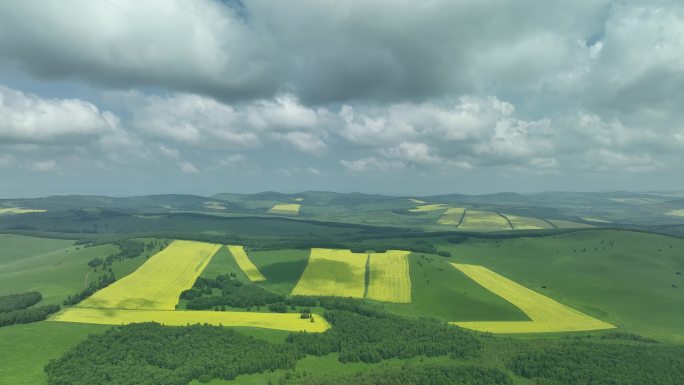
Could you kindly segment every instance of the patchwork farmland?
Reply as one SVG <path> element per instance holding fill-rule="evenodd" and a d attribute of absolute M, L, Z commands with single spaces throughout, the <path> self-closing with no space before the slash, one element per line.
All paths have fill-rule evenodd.
<path fill-rule="evenodd" d="M 460 229 L 469 230 L 493 231 L 502 230 L 508 230 L 512 229 L 507 219 L 499 214 L 493 212 L 474 210 L 467 210 L 463 219 L 459 227 Z"/>
<path fill-rule="evenodd" d="M 451 263 L 453 266 L 484 287 L 518 307 L 532 320 L 509 322 L 504 321 L 466 322 L 454 322 L 454 324 L 465 328 L 486 332 L 499 333 L 541 333 L 598 330 L 616 328 L 613 325 L 588 316 L 514 282 L 481 266 Z"/>
<path fill-rule="evenodd" d="M 347 250 L 312 248 L 307 266 L 297 284 L 292 291 L 292 295 L 319 296 L 333 296 L 359 298 L 363 298 L 365 293 L 365 277 L 368 255 L 364 253 L 353 253 Z"/>
<path fill-rule="evenodd" d="M 371 253 L 369 256 L 369 277 L 368 288 L 366 297 L 373 300 L 385 302 L 402 303 L 411 303 L 411 284 L 409 270 L 408 258 L 409 252 L 398 250 L 389 250 L 384 253 Z"/>
<path fill-rule="evenodd" d="M 252 282 L 264 281 L 266 279 L 252 262 L 249 258 L 247 254 L 242 246 L 229 245 L 228 248 L 235 260 L 238 265 L 248 278 Z"/>

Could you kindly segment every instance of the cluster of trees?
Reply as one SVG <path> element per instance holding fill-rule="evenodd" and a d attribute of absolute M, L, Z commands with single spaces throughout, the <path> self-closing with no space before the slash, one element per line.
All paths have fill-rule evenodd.
<path fill-rule="evenodd" d="M 284 303 L 286 297 L 271 292 L 259 286 L 252 284 L 245 284 L 227 275 L 218 275 L 215 279 L 211 279 L 199 277 L 195 282 L 192 288 L 181 293 L 180 298 L 187 300 L 186 309 L 198 310 L 209 309 L 217 307 L 224 306 L 247 308 L 255 306 L 264 306 L 279 303 Z M 219 289 L 222 295 L 213 295 L 214 289 Z"/>
<path fill-rule="evenodd" d="M 27 293 L 12 294 L 5 296 L 0 296 L 0 327 L 16 324 L 23 324 L 45 320 L 51 314 L 60 310 L 60 305 L 33 306 L 42 299 L 42 295 L 37 292 L 25 292 Z"/>
<path fill-rule="evenodd" d="M 301 357 L 294 346 L 286 344 L 274 344 L 237 333 L 232 329 L 217 326 L 199 325 L 184 327 L 165 327 L 155 323 L 129 325 L 112 329 L 100 335 L 92 335 L 60 358 L 49 363 L 45 368 L 48 375 L 48 384 L 93 385 L 115 384 L 146 385 L 186 385 L 194 378 L 206 383 L 213 378 L 230 380 L 241 374 L 259 373 L 268 370 L 291 369 Z"/>
<path fill-rule="evenodd" d="M 383 367 L 351 374 L 335 375 L 313 376 L 297 372 L 287 375 L 279 380 L 279 385 L 295 384 L 302 385 L 386 385 L 409 384 L 450 385 L 456 384 L 463 385 L 508 385 L 512 384 L 510 377 L 499 369 L 491 368 L 486 368 L 470 365 L 465 366 L 454 363 L 444 364 L 408 365 L 401 367 Z"/>
<path fill-rule="evenodd" d="M 509 365 L 513 372 L 523 377 L 540 379 L 539 383 L 558 385 L 590 384 L 595 385 L 631 385 L 635 384 L 666 385 L 684 384 L 684 346 L 665 346 L 653 343 L 641 344 L 577 342 L 564 343 L 533 349 L 519 353 L 512 360 Z"/>
<path fill-rule="evenodd" d="M 4 296 L 0 296 L 0 313 L 23 309 L 27 308 L 37 303 L 42 299 L 42 295 L 38 292 L 32 291 L 33 292 L 28 292 L 16 294 L 12 294 Z"/>
<path fill-rule="evenodd" d="M 97 291 L 112 284 L 116 280 L 114 275 L 111 269 L 109 272 L 104 274 L 100 275 L 98 279 L 91 282 L 90 283 L 87 288 L 78 293 L 69 296 L 63 301 L 63 305 L 68 306 L 77 304 Z"/>
<path fill-rule="evenodd" d="M 428 356 L 450 355 L 455 358 L 475 357 L 480 351 L 481 347 L 480 341 L 472 334 L 439 321 L 427 319 L 410 319 L 384 314 L 380 316 L 370 317 L 345 311 L 328 311 L 324 317 L 334 326 L 326 332 L 321 334 L 298 333 L 288 336 L 287 342 L 296 346 L 301 352 L 318 356 L 338 352 L 340 362 L 358 362 L 375 363 L 392 358 L 410 358 L 421 355 Z"/>

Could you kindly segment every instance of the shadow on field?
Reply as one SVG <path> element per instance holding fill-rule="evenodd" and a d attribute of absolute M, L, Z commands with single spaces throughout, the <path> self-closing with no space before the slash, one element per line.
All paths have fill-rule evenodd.
<path fill-rule="evenodd" d="M 304 259 L 303 260 L 286 262 L 278 262 L 266 265 L 259 268 L 260 272 L 266 277 L 269 282 L 274 284 L 283 283 L 296 283 L 301 276 L 307 264 L 308 260 Z"/>

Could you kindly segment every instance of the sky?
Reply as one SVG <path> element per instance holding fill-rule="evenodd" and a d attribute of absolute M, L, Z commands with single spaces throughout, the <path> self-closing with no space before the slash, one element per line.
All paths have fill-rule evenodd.
<path fill-rule="evenodd" d="M 684 182 L 684 1 L 663 1 L 391 0 L 241 0 L 20 0 L 0 2 L 0 197 L 29 197 L 56 194 L 96 194 L 116 196 L 168 193 L 210 194 L 236 192 L 325 190 L 403 195 L 548 191 L 683 190 Z"/>

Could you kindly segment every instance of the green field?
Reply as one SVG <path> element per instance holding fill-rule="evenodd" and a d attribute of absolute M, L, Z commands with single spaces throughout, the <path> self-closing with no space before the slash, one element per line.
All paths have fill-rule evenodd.
<path fill-rule="evenodd" d="M 91 259 L 98 257 L 103 258 L 119 249 L 115 246 L 109 245 L 90 247 L 69 246 L 74 243 L 70 241 L 55 241 L 39 238 L 3 235 L 0 239 L 0 250 L 2 250 L 2 262 L 0 266 L 0 295 L 34 290 L 43 293 L 42 303 L 60 303 L 68 296 L 83 289 L 87 284 L 86 275 L 96 275 L 87 264 Z M 52 247 L 51 251 L 47 251 L 48 247 Z"/>
<path fill-rule="evenodd" d="M 684 292 L 684 277 L 675 273 L 684 271 L 684 240 L 652 234 L 617 231 L 583 231 L 565 235 L 536 238 L 524 238 L 505 240 L 486 240 L 475 239 L 456 245 L 445 243 L 439 246 L 450 251 L 454 256 L 453 261 L 480 265 L 490 268 L 512 280 L 582 312 L 613 324 L 625 330 L 662 340 L 684 342 Z"/>
<path fill-rule="evenodd" d="M 51 359 L 56 359 L 87 336 L 88 334 L 102 332 L 110 327 L 102 325 L 72 324 L 53 322 L 38 322 L 31 324 L 0 327 L 0 339 L 1 343 L 0 356 L 0 383 L 10 385 L 41 385 L 46 383 L 47 378 L 43 370 L 44 365 Z"/>
<path fill-rule="evenodd" d="M 309 256 L 309 250 L 287 249 L 281 250 L 257 251 L 248 251 L 248 254 L 253 263 L 266 278 L 266 280 L 258 284 L 279 294 L 289 294 L 292 290 L 301 276 L 307 264 Z"/>

